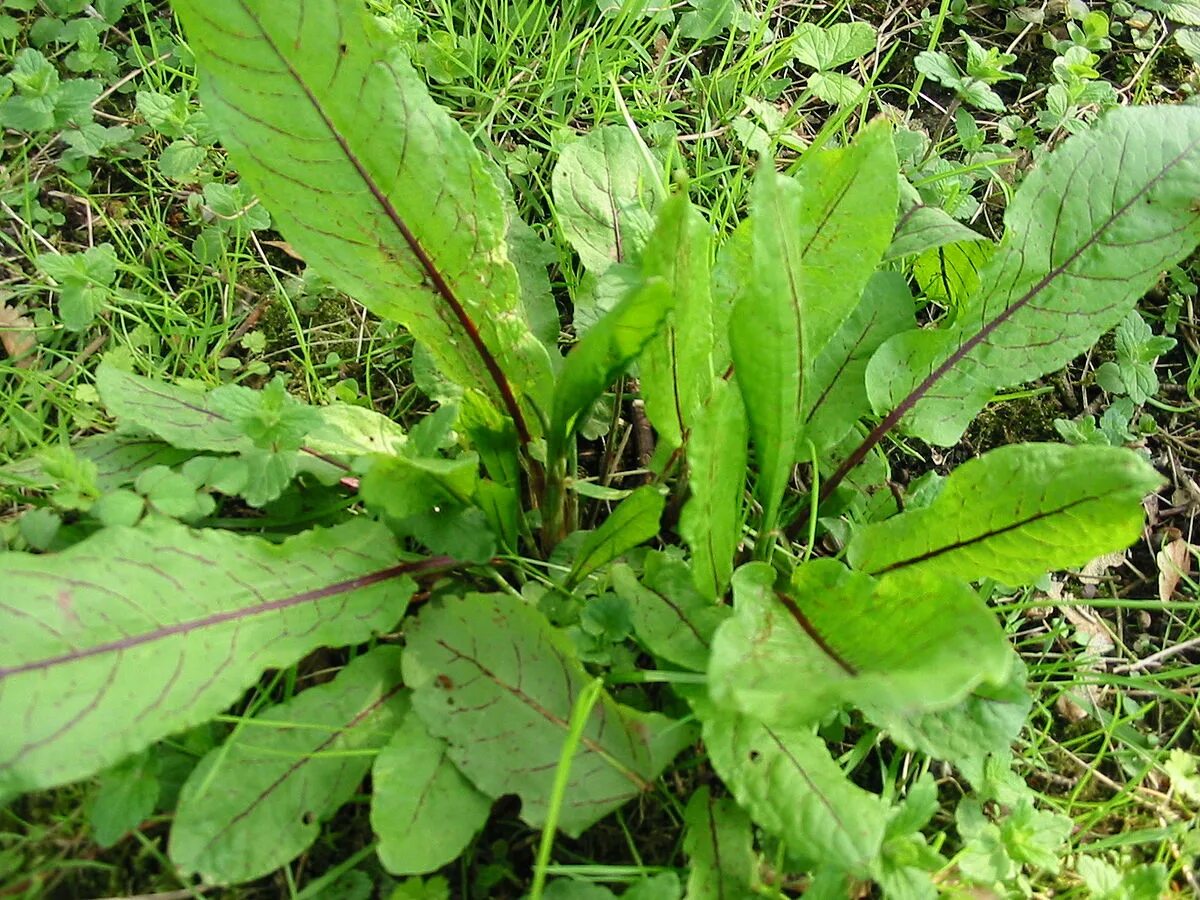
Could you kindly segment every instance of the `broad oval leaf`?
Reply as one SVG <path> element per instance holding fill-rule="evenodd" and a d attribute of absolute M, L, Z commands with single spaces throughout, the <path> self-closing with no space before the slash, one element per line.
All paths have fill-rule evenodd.
<path fill-rule="evenodd" d="M 1011 648 L 994 617 L 975 593 L 962 582 L 915 573 L 877 579 L 849 570 L 833 559 L 816 559 L 798 567 L 787 590 L 776 590 L 774 570 L 762 563 L 745 566 L 735 575 L 735 614 L 716 631 L 709 671 L 710 691 L 715 702 L 772 724 L 800 726 L 818 722 L 833 709 L 846 704 L 865 704 L 909 713 L 947 708 L 962 700 L 977 684 L 1003 682 L 1012 664 Z"/>
<path fill-rule="evenodd" d="M 557 217 L 563 233 L 577 252 L 585 268 L 598 276 L 614 263 L 634 259 L 645 245 L 654 225 L 654 214 L 662 195 L 661 175 L 651 169 L 634 134 L 624 126 L 611 125 L 597 128 L 564 147 L 552 175 L 551 184 Z"/>
<path fill-rule="evenodd" d="M 1200 108 L 1181 106 L 1114 110 L 1089 131 L 1069 138 L 1027 177 L 1007 209 L 1005 238 L 980 274 L 981 289 L 949 327 L 908 332 L 887 341 L 870 362 L 867 379 L 874 409 L 887 416 L 871 438 L 875 441 L 897 424 L 932 444 L 953 445 L 996 389 L 1034 379 L 1067 363 L 1120 321 L 1167 267 L 1194 249 L 1200 237 Z"/>
<path fill-rule="evenodd" d="M 174 732 L 205 722 L 235 701 L 266 669 L 287 666 L 318 647 L 358 643 L 397 623 L 415 587 L 410 575 L 445 564 L 444 560 L 397 563 L 398 550 L 390 531 L 375 522 L 359 520 L 331 529 L 315 529 L 274 545 L 257 538 L 163 523 L 141 528 L 112 527 L 58 554 L 38 556 L 21 553 L 0 554 L 0 581 L 10 587 L 0 606 L 0 721 L 21 724 L 0 733 L 0 794 L 44 788 L 83 778 Z"/>
<path fill-rule="evenodd" d="M 848 559 L 855 568 L 873 574 L 897 571 L 918 571 L 949 577 L 991 578 L 1014 585 L 1031 581 L 1051 570 L 1081 565 L 1105 553 L 1124 548 L 1138 538 L 1145 517 L 1140 501 L 1163 482 L 1161 476 L 1136 453 L 1122 448 L 1049 444 L 1023 444 L 998 448 L 957 468 L 946 480 L 941 491 L 928 507 L 909 511 L 882 522 L 866 525 L 856 531 L 848 548 Z"/>
<path fill-rule="evenodd" d="M 191 773 L 181 792 L 170 838 L 170 857 L 186 874 L 197 873 L 208 883 L 231 884 L 264 876 L 298 856 L 316 840 L 322 824 L 350 799 L 372 764 L 371 751 L 385 746 L 409 704 L 400 679 L 400 648 L 380 647 L 348 664 L 332 682 L 309 688 L 286 703 L 266 708 L 243 723 L 224 744 L 210 751 Z"/>
<path fill-rule="evenodd" d="M 514 793 L 522 799 L 522 819 L 537 828 L 544 824 L 558 760 L 576 699 L 591 679 L 576 656 L 573 644 L 535 609 L 508 595 L 472 595 L 450 598 L 425 608 L 408 632 L 404 666 L 405 680 L 414 690 L 414 708 L 431 733 L 446 740 L 451 761 L 485 794 L 491 797 Z M 561 810 L 558 828 L 572 837 L 646 789 L 676 754 L 696 738 L 693 727 L 658 714 L 637 712 L 602 694 L 588 719 L 570 769 L 566 803 Z"/>
<path fill-rule="evenodd" d="M 393 874 L 418 874 L 435 871 L 458 857 L 485 823 L 491 808 L 491 801 L 477 790 L 450 761 L 446 742 L 431 735 L 417 715 L 410 712 L 405 716 L 390 742 L 381 750 L 372 770 L 371 823 L 379 841 L 377 851 L 384 868 Z"/>
<path fill-rule="evenodd" d="M 469 136 L 431 97 L 410 63 L 391 48 L 363 5 L 349 0 L 311 0 L 300 4 L 261 0 L 173 0 L 201 73 L 201 99 L 238 170 L 269 209 L 292 246 L 335 285 L 381 316 L 401 322 L 429 349 L 446 375 L 457 383 L 482 389 L 511 416 L 525 441 L 538 416 L 526 416 L 518 394 L 525 391 L 545 406 L 549 399 L 551 367 L 545 347 L 533 336 L 523 311 L 517 270 L 507 255 L 508 216 L 503 195 Z"/>

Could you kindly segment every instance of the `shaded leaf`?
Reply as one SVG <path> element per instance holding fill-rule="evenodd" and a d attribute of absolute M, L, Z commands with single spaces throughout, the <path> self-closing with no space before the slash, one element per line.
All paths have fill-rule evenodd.
<path fill-rule="evenodd" d="M 186 874 L 197 873 L 208 883 L 229 884 L 264 876 L 298 856 L 317 838 L 322 823 L 348 801 L 372 765 L 370 752 L 385 745 L 408 705 L 400 677 L 400 648 L 383 646 L 350 662 L 332 682 L 309 688 L 282 705 L 264 708 L 198 763 L 182 789 L 168 847 L 172 861 Z"/>
<path fill-rule="evenodd" d="M 854 311 L 827 345 L 822 349 L 814 363 L 804 405 L 804 436 L 813 442 L 818 451 L 825 451 L 843 440 L 859 419 L 871 411 L 864 377 L 870 357 L 885 340 L 913 325 L 915 304 L 904 277 L 895 272 L 877 272 L 867 284 L 861 299 Z"/>
<path fill-rule="evenodd" d="M 686 900 L 743 900 L 756 896 L 753 887 L 756 881 L 758 862 L 754 853 L 752 823 L 749 816 L 730 799 L 713 799 L 707 786 L 697 790 L 689 800 L 684 815 L 686 830 L 682 846 L 690 864 Z"/>
<path fill-rule="evenodd" d="M 649 553 L 646 558 L 641 582 L 629 566 L 615 565 L 611 573 L 614 590 L 628 602 L 634 628 L 639 642 L 654 655 L 694 671 L 703 671 L 707 669 L 712 637 L 717 628 L 731 613 L 730 607 L 715 604 L 696 590 L 689 565 L 660 553 Z"/>
<path fill-rule="evenodd" d="M 857 529 L 847 551 L 853 567 L 871 573 L 919 571 L 942 576 L 993 578 L 1009 585 L 1030 582 L 1051 570 L 1081 565 L 1102 554 L 1128 546 L 1140 535 L 1144 514 L 1140 501 L 1163 480 L 1138 454 L 1121 448 L 1051 444 L 1023 444 L 1001 447 L 959 467 L 946 480 L 939 494 L 929 506 Z"/>
<path fill-rule="evenodd" d="M 206 721 L 229 705 L 267 669 L 288 666 L 317 647 L 358 643 L 396 624 L 415 586 L 409 575 L 430 567 L 430 562 L 397 563 L 398 549 L 386 527 L 361 519 L 329 530 L 315 529 L 274 545 L 257 538 L 159 523 L 152 528 L 109 528 L 56 555 L 36 556 L 13 552 L 0 555 L 0 580 L 13 587 L 0 604 L 0 720 L 28 724 L 0 733 L 0 793 L 48 787 L 85 777 L 170 734 Z"/>
<path fill-rule="evenodd" d="M 477 790 L 450 761 L 445 741 L 431 736 L 416 713 L 407 713 L 391 740 L 376 759 L 372 771 L 371 825 L 379 841 L 377 851 L 384 868 L 393 874 L 414 874 L 434 871 L 455 860 L 486 822 L 492 802 Z"/>
<path fill-rule="evenodd" d="M 514 793 L 522 799 L 522 820 L 535 827 L 543 826 L 559 755 L 576 699 L 591 679 L 578 660 L 569 639 L 553 628 L 536 609 L 505 595 L 474 595 L 442 601 L 425 608 L 409 631 L 404 664 L 405 679 L 414 690 L 414 708 L 432 734 L 447 740 L 450 759 L 486 796 Z M 588 719 L 571 766 L 568 788 L 558 827 L 575 837 L 597 820 L 650 787 L 652 780 L 695 735 L 691 727 L 657 714 L 636 712 L 603 693 Z"/>

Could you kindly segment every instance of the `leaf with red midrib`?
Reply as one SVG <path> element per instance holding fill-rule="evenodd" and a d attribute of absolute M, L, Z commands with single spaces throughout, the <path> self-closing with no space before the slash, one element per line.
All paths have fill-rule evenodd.
<path fill-rule="evenodd" d="M 275 545 L 258 538 L 160 523 L 152 527 L 108 529 L 56 555 L 0 554 L 0 661 L 0 795 L 49 787 L 83 778 L 166 736 L 206 721 L 230 705 L 268 669 L 288 666 L 318 647 L 359 643 L 398 622 L 415 587 L 411 575 L 448 564 L 445 559 L 397 563 L 398 551 L 392 534 L 379 523 L 359 520 L 331 529 L 315 529 Z"/>
<path fill-rule="evenodd" d="M 269 209 L 289 243 L 335 285 L 382 317 L 400 322 L 431 351 L 442 371 L 456 383 L 482 389 L 511 417 L 521 440 L 528 441 L 539 420 L 527 413 L 525 399 L 547 408 L 552 375 L 547 350 L 531 333 L 521 300 L 519 278 L 505 245 L 509 222 L 502 194 L 469 136 L 431 97 L 410 63 L 387 44 L 363 5 L 353 0 L 309 0 L 303 4 L 270 0 L 173 0 L 198 63 L 203 104 L 238 170 Z"/>

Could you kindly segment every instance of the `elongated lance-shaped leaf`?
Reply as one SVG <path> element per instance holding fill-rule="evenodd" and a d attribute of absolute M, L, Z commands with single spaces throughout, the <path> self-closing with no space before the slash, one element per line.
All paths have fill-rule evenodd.
<path fill-rule="evenodd" d="M 978 596 L 961 581 L 915 572 L 876 578 L 852 571 L 833 559 L 816 559 L 798 567 L 787 590 L 776 590 L 774 570 L 764 564 L 745 565 L 735 576 L 735 615 L 720 626 L 714 639 L 709 672 L 710 693 L 717 704 L 749 714 L 768 724 L 802 726 L 815 723 L 840 705 L 866 703 L 907 713 L 944 709 L 961 701 L 978 684 L 1004 682 L 1012 666 L 1012 652 L 1001 628 Z"/>
<path fill-rule="evenodd" d="M 549 461 L 561 460 L 568 442 L 593 404 L 641 353 L 657 332 L 671 310 L 673 295 L 667 284 L 660 278 L 650 278 L 637 286 L 578 341 L 567 357 L 555 390 L 552 421 L 547 439 Z"/>
<path fill-rule="evenodd" d="M 689 800 L 684 815 L 686 830 L 682 847 L 690 860 L 686 900 L 745 900 L 757 896 L 753 889 L 757 879 L 757 861 L 753 848 L 753 824 L 747 814 L 728 798 L 714 799 L 706 785 L 696 791 Z"/>
<path fill-rule="evenodd" d="M 523 316 L 517 272 L 506 252 L 507 217 L 501 193 L 467 134 L 433 101 L 409 62 L 391 48 L 363 6 L 353 0 L 308 0 L 304 3 L 280 3 L 273 0 L 173 0 L 201 73 L 201 99 L 238 170 L 270 210 L 288 241 L 329 280 L 380 316 L 401 322 L 428 348 L 445 374 L 458 384 L 483 390 L 512 417 L 524 441 L 539 419 L 526 415 L 520 393 L 548 404 L 551 368 L 545 347 L 534 338 Z"/>
<path fill-rule="evenodd" d="M 871 573 L 918 571 L 949 577 L 991 578 L 1013 585 L 1031 581 L 1051 570 L 1080 565 L 1103 554 L 1126 547 L 1140 536 L 1144 517 L 1141 500 L 1163 482 L 1161 476 L 1139 455 L 1123 448 L 1048 444 L 1022 444 L 998 448 L 955 469 L 932 504 L 856 530 L 847 553 L 853 567 Z"/>
<path fill-rule="evenodd" d="M 620 503 L 598 528 L 585 536 L 565 582 L 569 588 L 577 585 L 590 574 L 609 562 L 658 535 L 660 521 L 665 505 L 665 497 L 655 486 L 645 485 L 637 489 Z"/>
<path fill-rule="evenodd" d="M 724 380 L 718 380 L 706 405 L 698 415 L 688 448 L 690 494 L 681 513 L 678 529 L 691 549 L 695 584 L 706 597 L 715 599 L 724 595 L 733 572 L 734 560 L 742 537 L 743 501 L 746 485 L 748 426 L 741 396 L 736 386 Z"/>
<path fill-rule="evenodd" d="M 1193 250 L 1200 236 L 1200 108 L 1181 106 L 1133 108 L 1111 112 L 1089 131 L 1069 138 L 1027 177 L 1007 210 L 1005 239 L 980 274 L 981 290 L 949 327 L 908 332 L 887 341 L 870 362 L 867 379 L 873 406 L 884 418 L 863 447 L 873 444 L 897 424 L 933 444 L 952 445 L 997 388 L 1030 380 L 1061 367 L 1121 320 L 1168 266 Z M 866 451 L 862 448 L 841 467 L 848 471 Z"/>
<path fill-rule="evenodd" d="M 864 290 L 892 237 L 899 199 L 898 164 L 890 123 L 880 118 L 863 129 L 850 146 L 809 155 L 795 177 L 801 188 L 800 220 L 791 225 L 800 248 L 802 313 L 801 329 L 805 363 L 811 367 L 859 303 Z M 805 393 L 818 390 L 810 384 Z"/>
<path fill-rule="evenodd" d="M 458 770 L 450 760 L 446 742 L 429 734 L 419 716 L 410 712 L 403 719 L 392 739 L 376 758 L 372 773 L 371 823 L 379 842 L 377 852 L 384 867 L 393 874 L 417 874 L 435 871 L 458 857 L 486 822 L 492 802 L 477 790 Z"/>
<path fill-rule="evenodd" d="M 650 277 L 662 277 L 674 296 L 672 310 L 660 331 L 648 345 L 639 365 L 639 380 L 648 418 L 656 429 L 661 449 L 669 451 L 680 446 L 693 426 L 697 414 L 713 388 L 714 376 L 713 362 L 714 336 L 710 283 L 712 230 L 700 212 L 693 207 L 684 192 L 671 198 L 664 207 L 643 255 L 642 268 Z"/>
<path fill-rule="evenodd" d="M 450 759 L 486 795 L 516 794 L 522 799 L 522 819 L 537 828 L 545 822 L 559 756 L 576 700 L 591 678 L 578 660 L 570 640 L 552 627 L 536 609 L 505 594 L 453 597 L 426 607 L 408 632 L 404 663 L 405 680 L 414 690 L 414 708 L 431 733 L 448 741 Z M 571 837 L 646 789 L 673 757 L 696 737 L 692 727 L 657 714 L 634 711 L 603 693 L 589 716 L 571 766 L 558 828 Z"/>
<path fill-rule="evenodd" d="M 110 492 L 135 482 L 140 473 L 154 466 L 174 466 L 185 461 L 195 454 L 148 437 L 110 432 L 86 437 L 71 444 L 71 450 L 77 458 L 89 461 L 96 466 L 96 484 L 102 492 Z M 35 455 L 0 468 L 0 483 L 36 489 L 47 489 L 54 486 L 56 479 L 47 473 L 40 459 Z"/>
<path fill-rule="evenodd" d="M 861 300 L 836 334 L 819 354 L 814 363 L 802 413 L 804 421 L 804 435 L 821 453 L 838 444 L 870 409 L 865 380 L 866 369 L 871 356 L 885 340 L 913 326 L 915 305 L 906 281 L 899 273 L 878 271 L 866 285 Z"/>
<path fill-rule="evenodd" d="M 831 757 L 825 743 L 811 729 L 768 726 L 749 716 L 719 707 L 704 697 L 689 696 L 689 700 L 701 721 L 705 746 L 715 770 L 740 804 L 764 830 L 783 840 L 793 857 L 866 876 L 881 847 L 887 822 L 887 808 L 880 798 L 854 785 Z"/>
<path fill-rule="evenodd" d="M 764 510 L 759 532 L 765 540 L 775 527 L 781 502 L 796 458 L 801 422 L 803 374 L 806 367 L 802 326 L 803 305 L 801 263 L 803 249 L 795 235 L 802 211 L 801 189 L 796 182 L 765 168 L 757 177 L 751 192 L 751 254 L 753 275 L 740 294 L 730 324 L 731 350 L 757 462 L 756 492 Z"/>
<path fill-rule="evenodd" d="M 588 271 L 598 276 L 615 262 L 632 261 L 641 252 L 654 226 L 654 212 L 661 199 L 661 176 L 651 169 L 641 151 L 637 137 L 626 127 L 613 125 L 597 128 L 564 148 L 554 169 L 551 185 L 558 219 L 564 234 Z"/>
<path fill-rule="evenodd" d="M 411 575 L 445 566 L 445 559 L 398 563 L 396 543 L 385 526 L 361 520 L 331 529 L 309 531 L 275 546 L 257 538 L 159 523 L 141 528 L 109 528 L 59 554 L 37 556 L 14 552 L 0 555 L 0 580 L 6 587 L 0 606 L 0 721 L 13 724 L 0 733 L 0 794 L 48 787 L 83 778 L 174 732 L 205 722 L 230 704 L 267 669 L 288 666 L 317 647 L 358 643 L 397 623 L 415 587 Z"/>
<path fill-rule="evenodd" d="M 265 876 L 298 856 L 316 840 L 322 824 L 349 800 L 372 765 L 372 752 L 387 744 L 409 704 L 400 679 L 400 648 L 380 647 L 351 662 L 332 682 L 309 688 L 287 702 L 264 709 L 240 725 L 223 745 L 210 751 L 192 772 L 181 791 L 168 849 L 172 860 L 185 874 L 198 873 L 207 883 L 230 884 Z"/>

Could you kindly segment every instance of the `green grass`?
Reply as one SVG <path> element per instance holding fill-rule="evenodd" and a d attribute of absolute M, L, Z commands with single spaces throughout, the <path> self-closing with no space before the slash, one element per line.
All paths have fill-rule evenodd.
<path fill-rule="evenodd" d="M 807 146 L 840 144 L 875 114 L 926 129 L 932 142 L 913 146 L 908 170 L 927 197 L 978 204 L 969 220 L 983 233 L 998 229 L 1006 192 L 1032 157 L 1063 136 L 1064 127 L 1038 128 L 1056 53 L 1041 46 L 1043 33 L 1062 39 L 1063 28 L 1005 31 L 1006 12 L 988 5 L 963 9 L 948 0 L 922 14 L 874 4 L 841 3 L 819 13 L 784 1 L 748 3 L 757 24 L 697 44 L 668 24 L 629 12 L 603 16 L 591 0 L 551 3 L 516 0 L 436 0 L 392 16 L 398 41 L 426 71 L 435 95 L 509 174 L 528 222 L 555 221 L 548 176 L 558 151 L 576 135 L 603 124 L 633 127 L 662 166 L 664 183 L 683 183 L 719 231 L 728 233 L 744 211 L 744 196 L 759 160 L 745 138 L 760 126 L 769 151 L 792 164 Z M 118 60 L 101 79 L 96 122 L 130 129 L 128 137 L 90 160 L 64 162 L 63 129 L 4 131 L 0 173 L 0 303 L 7 312 L 5 350 L 21 335 L 36 340 L 26 356 L 0 355 L 0 463 L 105 427 L 90 374 L 102 358 L 124 358 L 144 373 L 202 381 L 259 384 L 272 372 L 286 373 L 291 389 L 318 402 L 334 397 L 364 403 L 409 423 L 428 406 L 415 385 L 411 342 L 307 274 L 269 228 L 247 228 L 255 208 L 213 209 L 203 188 L 237 181 L 201 126 L 188 139 L 205 152 L 192 177 L 170 178 L 157 163 L 175 136 L 148 124 L 135 93 L 181 96 L 190 116 L 198 114 L 196 79 L 164 3 L 133 0 L 100 41 Z M 1180 346 L 1166 360 L 1148 450 L 1183 493 L 1132 554 L 1133 566 L 1111 572 L 1073 618 L 1040 593 L 998 594 L 998 606 L 1030 669 L 1038 700 L 1017 752 L 1018 768 L 1047 806 L 1073 819 L 1072 848 L 1115 863 L 1162 862 L 1177 884 L 1200 891 L 1193 863 L 1200 851 L 1195 799 L 1180 795 L 1164 768 L 1171 749 L 1194 752 L 1200 682 L 1200 589 L 1186 577 L 1170 605 L 1157 601 L 1156 544 L 1171 527 L 1191 539 L 1190 472 L 1200 465 L 1195 389 L 1200 379 L 1200 340 L 1192 309 L 1197 271 L 1187 268 L 1142 310 L 1157 331 L 1173 329 Z M 97 787 L 87 783 L 15 801 L 0 809 L 0 897 L 82 896 L 161 891 L 200 897 L 178 881 L 164 852 L 169 816 L 159 813 L 110 850 L 93 843 L 88 811 Z M 468 896 L 519 896 L 532 872 L 615 885 L 680 862 L 681 787 L 704 781 L 706 772 L 685 758 L 652 795 L 608 820 L 580 841 L 556 840 L 552 853 L 537 855 L 538 838 L 503 807 L 483 837 L 449 874 Z M 362 809 L 341 814 L 311 854 L 272 880 L 221 896 L 384 896 L 393 883 L 375 865 Z M 1015 67 L 1027 80 L 1001 84 L 1005 113 L 968 111 L 991 147 L 975 147 L 949 93 L 918 73 L 912 61 L 921 50 L 943 50 L 961 62 L 960 30 L 1000 50 L 1019 42 Z M 835 110 L 814 98 L 794 57 L 794 28 L 807 18 L 820 24 L 857 19 L 881 27 L 879 47 L 848 70 L 869 87 L 859 103 Z M 1181 99 L 1190 93 L 1196 70 L 1177 47 L 1163 39 L 1138 49 L 1128 31 L 1096 64 L 1124 103 Z M 65 328 L 39 256 L 80 252 L 105 243 L 112 244 L 118 271 L 95 322 L 78 332 Z M 95 17 L 84 3 L 0 4 L 14 24 L 0 41 L 0 75 L 56 9 L 65 21 Z M 851 727 L 842 761 L 868 761 L 890 787 L 905 784 L 929 763 Z M 1071 859 L 1060 871 L 1039 873 L 1030 889 L 1060 897 L 1088 897 Z M 1068 372 L 1068 390 L 1100 413 L 1105 403 L 1086 360 Z M 955 841 L 951 811 L 959 789 L 951 773 L 935 770 L 947 808 L 934 822 L 935 840 Z M 0 540 L 17 544 L 24 495 L 8 489 L 0 515 Z M 551 273 L 564 309 L 583 288 L 582 270 L 566 266 Z M 72 45 L 50 42 L 40 49 L 66 80 Z M 289 672 L 246 705 L 287 696 L 301 673 Z M 999 126 L 1003 115 L 1019 116 L 1030 134 L 1003 141 Z M 203 736 L 179 742 L 181 759 L 203 752 Z M 1023 428 L 999 406 L 1000 434 Z M 905 469 L 935 464 L 916 446 Z M 367 0 L 380 16 L 394 13 L 390 0 Z M 1081 597 L 1086 586 L 1064 575 L 1065 590 Z M 1085 645 L 1087 636 L 1106 643 L 1098 656 Z M 368 894 L 341 894 L 367 879 Z"/>

